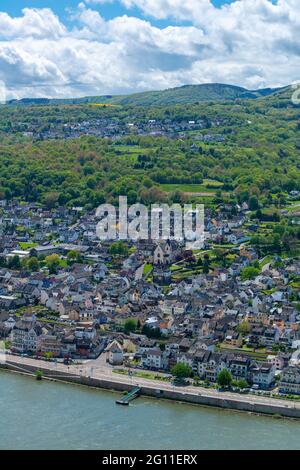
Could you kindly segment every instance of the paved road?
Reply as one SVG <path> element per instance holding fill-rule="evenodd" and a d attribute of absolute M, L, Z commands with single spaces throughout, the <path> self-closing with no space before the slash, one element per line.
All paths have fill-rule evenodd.
<path fill-rule="evenodd" d="M 214 389 L 208 389 L 201 387 L 190 386 L 182 387 L 177 387 L 168 382 L 161 381 L 122 375 L 113 372 L 113 368 L 105 362 L 105 355 L 101 355 L 98 359 L 87 361 L 81 365 L 67 365 L 51 362 L 16 356 L 8 356 L 7 361 L 19 366 L 22 372 L 22 366 L 27 365 L 48 369 L 55 377 L 55 371 L 64 372 L 69 375 L 88 377 L 115 382 L 131 386 L 136 386 L 147 387 L 155 389 L 174 391 L 183 395 L 200 395 L 204 397 L 209 397 L 224 400 L 232 400 L 249 403 L 254 407 L 259 404 L 266 405 L 273 405 L 284 408 L 289 408 L 300 409 L 300 403 L 292 400 L 283 400 L 260 396 L 250 395 L 245 395 L 229 392 L 219 392 Z"/>

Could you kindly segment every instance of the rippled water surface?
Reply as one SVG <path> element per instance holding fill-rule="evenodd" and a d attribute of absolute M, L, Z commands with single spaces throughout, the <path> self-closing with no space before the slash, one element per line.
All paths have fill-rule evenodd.
<path fill-rule="evenodd" d="M 38 382 L 32 378 L 23 377 L 0 371 L 0 449 L 103 449 L 107 450 L 120 449 L 267 449 L 300 449 L 300 421 L 287 420 L 263 417 L 172 402 L 140 398 L 127 407 L 117 406 L 114 401 L 121 395 L 115 393 L 44 381 Z"/>

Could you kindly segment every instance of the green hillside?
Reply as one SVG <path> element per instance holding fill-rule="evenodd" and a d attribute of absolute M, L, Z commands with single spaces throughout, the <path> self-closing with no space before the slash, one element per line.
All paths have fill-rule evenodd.
<path fill-rule="evenodd" d="M 130 202 L 183 201 L 186 197 L 192 202 L 204 201 L 213 204 L 218 204 L 222 201 L 250 202 L 252 207 L 270 208 L 273 212 L 279 210 L 291 191 L 300 191 L 299 128 L 299 107 L 292 102 L 292 90 L 288 88 L 270 93 L 266 91 L 253 92 L 258 99 L 246 99 L 242 90 L 235 87 L 212 86 L 215 97 L 230 92 L 232 96 L 239 94 L 243 99 L 235 100 L 174 104 L 159 106 L 91 106 L 92 102 L 75 104 L 27 106 L 0 106 L 0 198 L 18 198 L 41 203 L 93 207 L 104 201 L 116 203 L 119 195 L 127 194 Z M 95 132 L 104 127 L 111 137 L 102 138 L 94 134 L 86 135 L 86 128 L 93 123 Z M 173 92 L 192 96 L 192 90 L 208 90 L 202 87 L 184 87 Z M 164 135 L 152 135 L 151 119 Z M 164 99 L 171 99 L 172 89 L 161 93 Z M 79 130 L 68 136 L 72 126 Z M 198 124 L 194 126 L 188 126 L 190 120 Z"/>
<path fill-rule="evenodd" d="M 279 89 L 264 89 L 251 91 L 241 87 L 223 84 L 203 84 L 199 85 L 186 85 L 181 87 L 169 89 L 161 91 L 151 91 L 127 95 L 111 96 L 112 95 L 69 99 L 65 100 L 33 99 L 25 99 L 18 101 L 13 101 L 9 104 L 15 104 L 17 103 L 27 105 L 37 104 L 41 105 L 50 104 L 78 104 L 91 103 L 114 104 L 125 106 L 162 106 L 180 104 L 193 104 L 203 102 L 212 102 L 233 100 L 240 99 L 254 99 L 276 93 Z"/>

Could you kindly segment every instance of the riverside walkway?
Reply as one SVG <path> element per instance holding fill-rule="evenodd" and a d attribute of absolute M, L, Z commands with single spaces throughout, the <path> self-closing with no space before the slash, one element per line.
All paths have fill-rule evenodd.
<path fill-rule="evenodd" d="M 49 378 L 60 380 L 70 381 L 74 378 L 78 379 L 78 383 L 89 385 L 92 380 L 101 382 L 98 386 L 103 388 L 119 390 L 127 390 L 134 387 L 140 387 L 142 395 L 180 400 L 193 403 L 206 404 L 212 406 L 216 406 L 260 413 L 279 414 L 283 416 L 300 417 L 300 402 L 246 394 L 241 394 L 230 392 L 220 392 L 214 389 L 209 389 L 198 386 L 175 387 L 172 383 L 114 373 L 112 367 L 107 365 L 101 357 L 95 360 L 87 361 L 83 364 L 79 365 L 68 365 L 23 357 L 9 355 L 6 359 L 6 364 L 9 369 L 25 371 L 27 367 L 33 370 L 43 370 Z"/>

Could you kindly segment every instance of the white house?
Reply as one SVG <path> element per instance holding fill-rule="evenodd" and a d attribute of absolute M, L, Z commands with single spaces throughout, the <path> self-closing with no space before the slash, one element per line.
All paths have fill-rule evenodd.
<path fill-rule="evenodd" d="M 158 370 L 163 369 L 164 366 L 163 355 L 162 351 L 158 348 L 154 348 L 145 352 L 142 357 L 142 366 L 145 367 Z"/>
<path fill-rule="evenodd" d="M 12 331 L 11 336 L 12 344 L 11 349 L 16 352 L 22 353 L 29 352 L 37 352 L 39 349 L 39 344 L 42 333 L 42 329 L 31 316 L 27 319 L 23 319 L 16 323 L 15 327 Z"/>
<path fill-rule="evenodd" d="M 274 383 L 275 373 L 276 370 L 275 365 L 268 363 L 262 363 L 252 368 L 252 380 L 253 384 L 258 385 L 261 389 L 266 389 L 270 388 L 273 383 Z"/>
<path fill-rule="evenodd" d="M 279 384 L 279 390 L 281 393 L 290 394 L 300 394 L 300 367 L 298 366 L 290 366 L 283 370 L 282 378 Z"/>
<path fill-rule="evenodd" d="M 119 365 L 123 364 L 124 357 L 122 348 L 120 344 L 115 340 L 108 346 L 107 351 L 107 358 L 108 362 L 112 365 Z"/>

